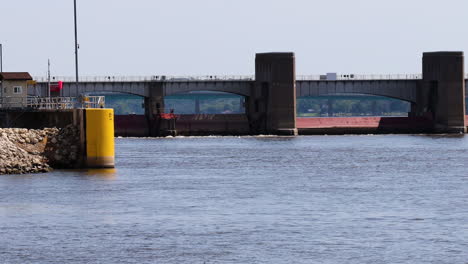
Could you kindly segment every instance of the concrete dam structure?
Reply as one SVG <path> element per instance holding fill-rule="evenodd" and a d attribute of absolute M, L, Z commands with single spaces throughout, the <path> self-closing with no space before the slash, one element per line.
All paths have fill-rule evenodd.
<path fill-rule="evenodd" d="M 362 123 L 362 128 L 370 127 L 374 129 L 363 129 L 362 132 L 405 133 L 417 132 L 434 133 L 466 133 L 465 112 L 465 95 L 466 83 L 464 69 L 464 52 L 428 52 L 423 54 L 422 65 L 422 75 L 388 76 L 359 76 L 350 75 L 336 79 L 318 78 L 296 78 L 295 59 L 294 53 L 261 53 L 256 55 L 255 66 L 255 77 L 228 77 L 208 76 L 203 78 L 155 76 L 136 78 L 110 76 L 103 78 L 82 78 L 77 87 L 72 81 L 64 80 L 63 89 L 57 96 L 75 96 L 98 93 L 121 93 L 142 96 L 144 100 L 145 116 L 116 116 L 116 135 L 133 136 L 162 136 L 174 134 L 191 135 L 228 134 L 252 134 L 295 135 L 333 132 L 340 133 L 360 133 L 352 123 Z M 370 119 L 368 124 L 359 119 L 337 120 L 338 131 L 329 121 L 305 120 L 296 118 L 296 102 L 299 97 L 343 95 L 349 94 L 382 96 L 402 100 L 411 103 L 411 110 L 406 118 L 394 119 L 390 118 Z M 245 98 L 245 114 L 219 115 L 182 115 L 175 113 L 169 113 L 164 104 L 164 97 L 198 91 L 213 91 L 240 95 Z M 40 81 L 37 86 L 38 95 L 45 94 L 48 88 L 46 83 Z M 346 127 L 354 128 L 346 131 Z"/>
<path fill-rule="evenodd" d="M 113 168 L 115 164 L 114 160 L 115 156 L 114 143 L 114 114 L 113 109 L 91 108 L 77 108 L 73 109 L 36 110 L 28 109 L 18 110 L 0 109 L 0 128 L 11 128 L 15 129 L 22 128 L 39 130 L 44 128 L 62 130 L 66 131 L 71 129 L 72 133 L 66 133 L 56 138 L 66 143 L 60 144 L 52 141 L 54 147 L 55 155 L 51 155 L 53 158 L 52 163 L 60 163 L 60 168 Z M 76 156 L 72 159 L 66 159 L 64 153 L 68 153 L 68 149 L 74 149 Z M 47 143 L 48 138 L 44 138 L 44 143 Z M 32 146 L 33 149 L 39 146 Z M 62 156 L 62 158 L 57 158 L 57 156 Z M 45 152 L 43 148 L 41 152 Z"/>

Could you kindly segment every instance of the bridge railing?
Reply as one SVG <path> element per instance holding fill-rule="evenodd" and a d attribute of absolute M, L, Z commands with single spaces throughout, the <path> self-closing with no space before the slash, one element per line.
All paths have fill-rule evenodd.
<path fill-rule="evenodd" d="M 335 78 L 327 79 L 327 75 L 300 75 L 296 76 L 296 80 L 303 81 L 307 81 L 330 80 L 417 80 L 422 79 L 422 74 L 363 74 L 337 74 Z"/>
<path fill-rule="evenodd" d="M 101 108 L 105 107 L 105 96 L 86 96 L 84 97 L 83 98 L 83 107 L 86 108 Z"/>
<path fill-rule="evenodd" d="M 77 101 L 75 97 L 32 97 L 28 98 L 28 103 L 27 108 L 39 109 L 43 110 L 44 109 L 73 109 L 75 106 Z"/>
<path fill-rule="evenodd" d="M 251 75 L 228 75 L 224 76 L 216 75 L 190 76 L 173 76 L 163 75 L 141 76 L 117 76 L 109 75 L 107 76 L 83 76 L 79 78 L 80 82 L 153 82 L 157 81 L 164 82 L 186 82 L 209 81 L 251 81 L 255 80 L 255 76 Z M 335 79 L 327 79 L 327 75 L 299 75 L 295 78 L 300 81 L 327 80 L 415 80 L 422 79 L 422 74 L 337 74 Z M 70 83 L 75 82 L 75 77 L 71 76 L 53 76 L 50 81 L 54 82 L 61 81 Z M 47 77 L 42 76 L 38 76 L 33 79 L 40 83 L 47 83 L 48 81 Z"/>
<path fill-rule="evenodd" d="M 244 75 L 236 75 L 220 76 L 216 75 L 196 76 L 168 76 L 164 75 L 142 76 L 110 76 L 83 76 L 79 78 L 79 82 L 153 82 L 158 81 L 165 82 L 163 81 L 178 82 L 185 82 L 208 81 L 250 81 L 254 80 L 254 76 Z M 75 77 L 71 76 L 54 76 L 50 78 L 52 82 L 62 81 L 65 82 L 75 82 Z M 49 78 L 42 76 L 37 76 L 33 78 L 40 83 L 47 83 Z"/>
<path fill-rule="evenodd" d="M 0 108 L 6 109 L 15 108 L 22 108 L 27 106 L 28 102 L 28 97 L 21 97 L 3 96 L 5 97 L 0 97 Z"/>
<path fill-rule="evenodd" d="M 78 105 L 79 100 L 75 97 L 41 97 L 30 96 L 26 97 L 6 97 L 0 98 L 0 108 L 12 109 L 25 108 L 39 109 L 42 110 L 48 109 L 52 110 L 63 109 L 72 109 Z M 87 96 L 82 98 L 82 104 L 84 108 L 103 108 L 105 105 L 105 96 Z"/>

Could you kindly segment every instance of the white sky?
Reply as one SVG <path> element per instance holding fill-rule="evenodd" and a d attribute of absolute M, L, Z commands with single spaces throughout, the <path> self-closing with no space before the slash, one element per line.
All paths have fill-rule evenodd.
<path fill-rule="evenodd" d="M 357 73 L 420 73 L 422 51 L 452 50 L 468 50 L 468 1 L 462 0 L 308 0 L 77 0 L 80 50 L 80 75 L 222 75 L 253 74 L 255 52 L 292 51 L 296 53 L 297 74 L 322 74 L 326 72 Z M 4 47 L 4 71 L 28 71 L 34 75 L 45 75 L 47 68 L 47 59 L 51 58 L 53 75 L 74 75 L 73 0 L 1 0 L 0 11 L 0 42 Z"/>

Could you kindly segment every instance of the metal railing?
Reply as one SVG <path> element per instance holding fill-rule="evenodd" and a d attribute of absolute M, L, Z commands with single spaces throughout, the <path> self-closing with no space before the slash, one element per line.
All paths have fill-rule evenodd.
<path fill-rule="evenodd" d="M 80 76 L 80 82 L 153 82 L 157 81 L 164 82 L 185 82 L 208 81 L 254 81 L 254 76 L 231 75 L 225 76 L 212 75 L 200 76 L 176 76 L 156 75 L 151 76 Z M 51 82 L 63 81 L 64 82 L 75 82 L 75 77 L 69 76 L 51 76 Z M 40 83 L 47 83 L 49 78 L 41 76 L 37 76 L 33 78 Z"/>
<path fill-rule="evenodd" d="M 142 76 L 114 76 L 110 75 L 108 76 L 84 76 L 80 77 L 80 82 L 152 82 L 156 81 L 165 82 L 185 82 L 208 81 L 254 81 L 256 76 L 250 75 L 228 75 L 224 76 L 214 75 L 192 76 L 170 76 L 164 75 Z M 417 80 L 422 79 L 422 74 L 337 74 L 336 80 Z M 295 79 L 301 81 L 328 80 L 326 75 L 320 75 L 316 74 L 314 75 L 297 75 Z M 72 76 L 53 76 L 50 81 L 55 82 L 60 81 L 74 83 L 76 78 Z M 37 76 L 33 78 L 40 83 L 47 83 L 48 81 L 47 77 L 41 76 Z M 464 75 L 468 80 L 468 73 Z"/>
<path fill-rule="evenodd" d="M 29 108 L 45 110 L 46 109 L 51 109 L 49 110 L 58 109 L 70 109 L 74 108 L 78 100 L 74 97 L 31 97 L 29 98 L 28 99 L 28 103 L 27 107 Z"/>
<path fill-rule="evenodd" d="M 19 97 L 3 96 L 5 97 L 0 97 L 0 108 L 23 108 L 27 106 L 28 102 L 28 98 L 26 97 Z"/>
<path fill-rule="evenodd" d="M 422 74 L 337 74 L 335 78 L 331 79 L 327 79 L 327 75 L 300 75 L 296 77 L 296 80 L 302 81 L 329 80 L 417 80 L 422 79 Z"/>
<path fill-rule="evenodd" d="M 105 106 L 105 96 L 86 96 L 82 98 L 83 103 L 83 107 L 86 108 L 104 108 Z"/>
<path fill-rule="evenodd" d="M 83 108 L 101 108 L 105 107 L 105 96 L 86 96 L 81 98 L 73 97 L 34 97 L 30 96 L 28 97 L 6 97 L 0 98 L 0 108 L 13 109 L 27 108 L 31 109 L 48 110 L 71 109 L 78 107 L 81 99 Z"/>

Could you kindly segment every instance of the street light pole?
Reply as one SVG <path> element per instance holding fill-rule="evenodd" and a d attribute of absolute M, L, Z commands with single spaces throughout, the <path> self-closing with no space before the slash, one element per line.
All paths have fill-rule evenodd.
<path fill-rule="evenodd" d="M 50 59 L 48 59 L 48 82 L 47 97 L 49 97 L 50 99 L 51 95 L 50 88 L 51 84 L 50 77 Z"/>
<path fill-rule="evenodd" d="M 1 43 L 0 46 L 0 73 L 3 73 L 3 47 Z M 2 101 L 3 95 L 3 81 L 0 81 L 0 101 Z"/>
<path fill-rule="evenodd" d="M 0 45 L 0 73 L 4 72 L 3 71 L 3 47 L 1 43 Z"/>
<path fill-rule="evenodd" d="M 75 82 L 76 88 L 76 95 L 78 98 L 79 75 L 78 77 L 78 42 L 77 35 L 78 37 L 77 28 L 77 13 L 76 0 L 74 0 L 74 21 L 75 39 L 75 64 L 76 84 Z"/>

